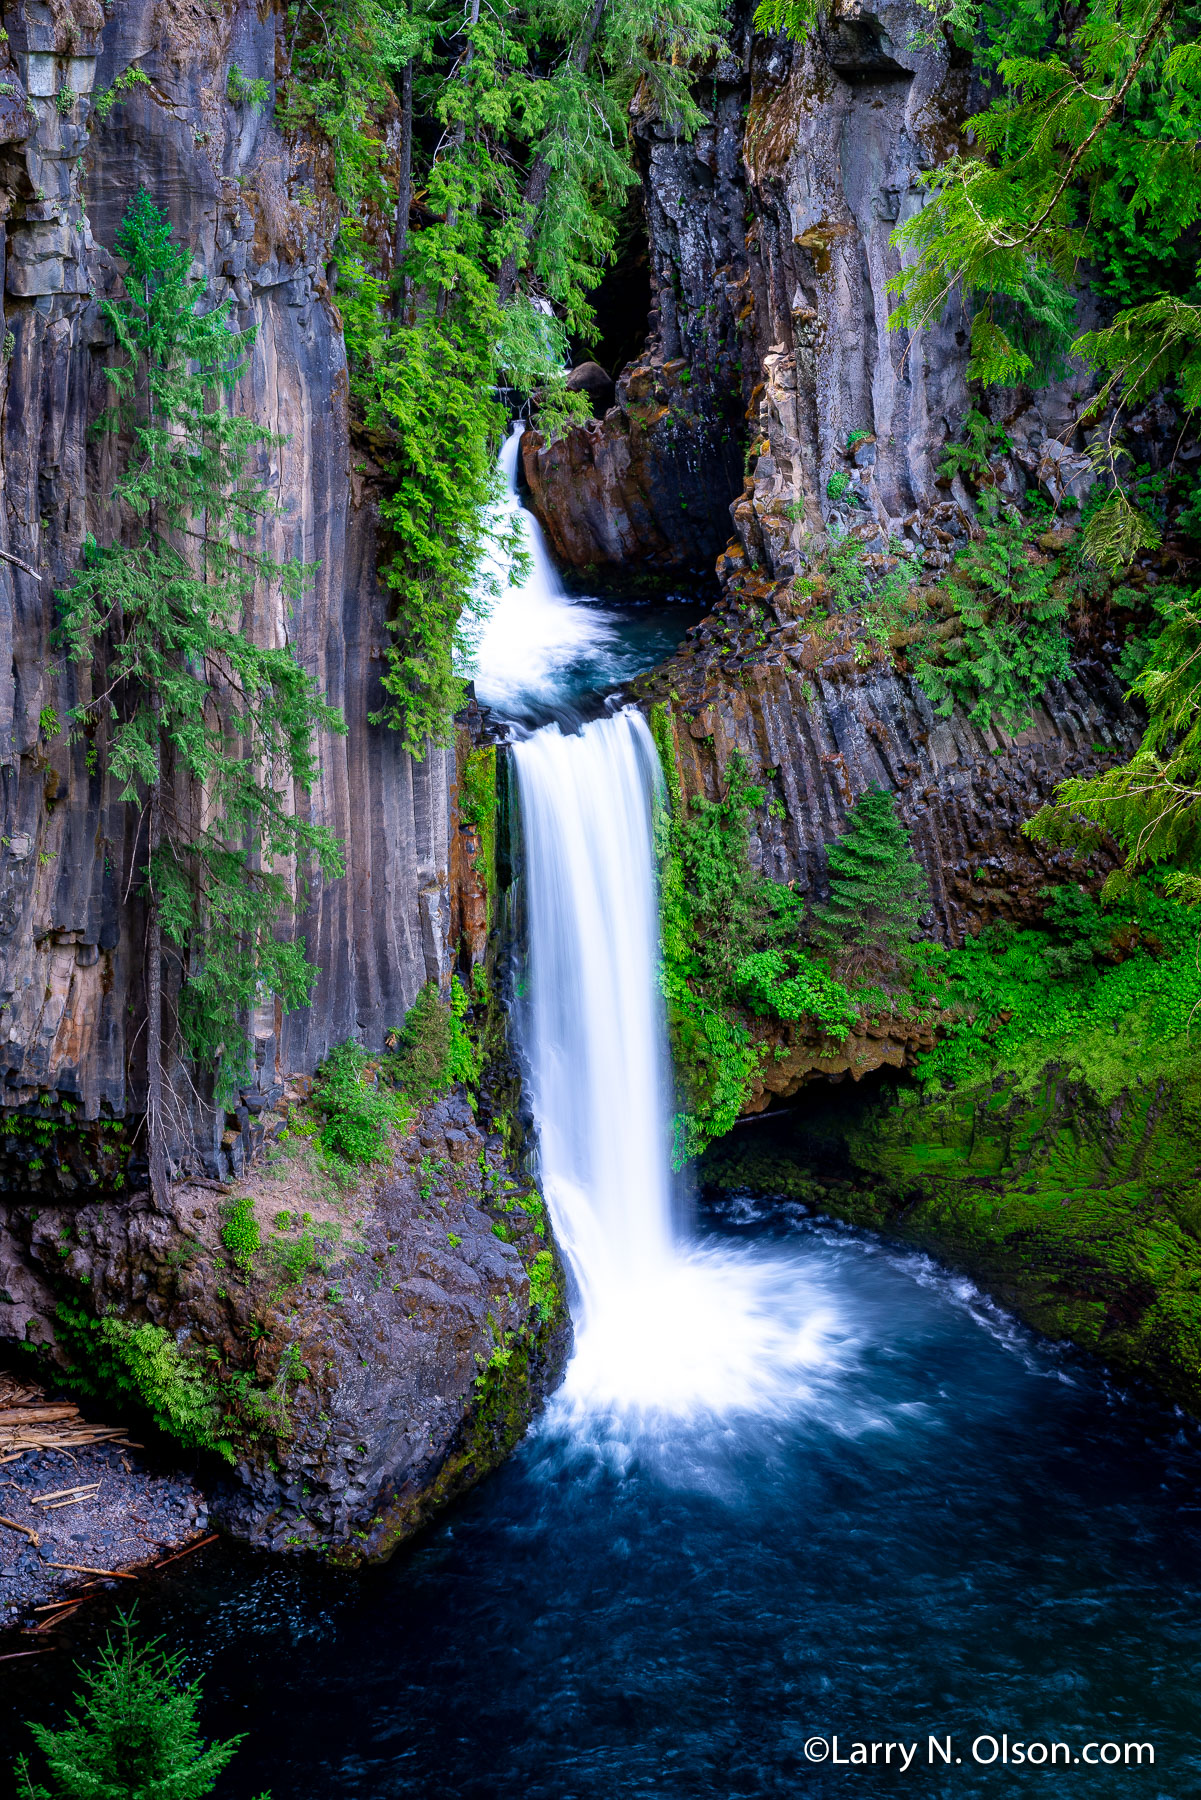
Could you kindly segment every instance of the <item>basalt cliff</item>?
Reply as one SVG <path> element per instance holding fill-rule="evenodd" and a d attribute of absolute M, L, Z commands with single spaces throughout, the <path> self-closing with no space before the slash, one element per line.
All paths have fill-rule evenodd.
<path fill-rule="evenodd" d="M 395 1147 L 390 1171 L 354 1198 L 301 1195 L 287 1242 L 271 1221 L 290 1218 L 279 1186 L 238 1190 L 258 1208 L 252 1234 L 294 1251 L 291 1269 L 236 1269 L 222 1238 L 220 1210 L 255 1160 L 295 1135 L 310 1075 L 331 1046 L 352 1038 L 378 1051 L 427 982 L 444 991 L 461 937 L 482 957 L 485 901 L 477 832 L 458 822 L 455 750 L 407 756 L 396 732 L 372 724 L 387 633 L 371 455 L 352 436 L 343 327 L 331 287 L 320 147 L 273 125 L 270 105 L 231 98 L 230 69 L 273 92 L 283 24 L 277 9 L 134 0 L 113 5 L 21 2 L 6 6 L 0 60 L 0 254 L 3 266 L 0 732 L 4 817 L 0 838 L 0 1344 L 44 1355 L 50 1380 L 67 1365 L 103 1384 L 86 1341 L 99 1314 L 155 1329 L 219 1369 L 249 1429 L 213 1466 L 219 1517 L 257 1542 L 380 1555 L 512 1444 L 562 1360 L 565 1312 L 545 1232 L 512 1203 L 532 1186 L 459 1100 L 427 1107 Z M 273 555 L 309 565 L 310 583 L 293 612 L 257 591 L 243 629 L 263 644 L 291 643 L 348 728 L 321 738 L 309 814 L 343 843 L 345 876 L 313 884 L 298 928 L 319 973 L 311 1004 L 284 1015 L 270 1000 L 252 1021 L 254 1081 L 220 1107 L 180 1063 L 173 1082 L 177 1182 L 165 1213 L 145 1193 L 145 918 L 137 888 L 139 815 L 96 770 L 87 729 L 67 731 L 68 711 L 90 701 L 84 673 L 58 652 L 54 597 L 102 526 L 113 473 L 93 426 L 109 397 L 103 370 L 115 343 L 101 306 L 115 290 L 114 231 L 140 187 L 165 209 L 214 300 L 232 303 L 231 324 L 255 334 L 233 403 L 272 430 Z"/>

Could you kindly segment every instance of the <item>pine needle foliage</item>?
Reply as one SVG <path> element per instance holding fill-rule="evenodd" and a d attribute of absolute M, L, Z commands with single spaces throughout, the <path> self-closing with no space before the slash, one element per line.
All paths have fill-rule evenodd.
<path fill-rule="evenodd" d="M 1201 12 L 1186 0 L 1096 0 L 1072 10 L 1041 0 L 1011 6 L 985 0 L 964 23 L 982 72 L 992 76 L 990 105 L 965 123 L 966 147 L 928 175 L 931 201 L 894 233 L 906 263 L 892 285 L 900 300 L 893 322 L 913 329 L 938 316 L 955 290 L 976 307 L 969 374 L 987 384 L 1046 380 L 1070 349 L 1085 357 L 1101 353 L 1097 333 L 1073 341 L 1073 286 L 1081 280 L 1127 307 L 1103 349 L 1117 375 L 1155 365 L 1167 376 L 1181 359 L 1191 367 L 1197 335 L 1178 298 L 1196 277 L 1195 226 L 1201 211 L 1201 55 L 1196 41 Z M 1171 311 L 1175 349 L 1164 341 L 1164 307 Z"/>
<path fill-rule="evenodd" d="M 16 1771 L 22 1800 L 197 1800 L 213 1791 L 217 1779 L 235 1755 L 241 1736 L 206 1745 L 197 1720 L 200 1684 L 183 1682 L 183 1653 L 167 1654 L 160 1639 L 138 1644 L 133 1634 L 133 1615 L 118 1615 L 116 1634 L 110 1633 L 93 1669 L 81 1671 L 84 1686 L 74 1698 L 75 1711 L 59 1729 L 30 1723 L 50 1786 L 34 1780 L 26 1757 L 19 1760 Z"/>
<path fill-rule="evenodd" d="M 1059 786 L 1052 804 L 1041 809 L 1023 828 L 1033 838 L 1086 851 L 1112 838 L 1123 852 L 1123 866 L 1108 877 L 1106 893 L 1117 899 L 1143 870 L 1164 870 L 1168 892 L 1188 902 L 1201 901 L 1201 595 L 1171 590 L 1159 602 L 1164 625 L 1129 693 L 1147 707 L 1147 725 L 1137 752 L 1128 762 L 1091 777 L 1072 777 Z"/>
<path fill-rule="evenodd" d="M 315 973 L 300 943 L 278 935 L 313 864 L 332 877 L 342 873 L 341 850 L 331 834 L 298 815 L 294 796 L 310 792 L 317 773 L 314 734 L 346 729 L 290 647 L 263 648 L 243 628 L 257 586 L 276 587 L 290 604 L 300 597 L 306 572 L 299 562 L 273 560 L 258 545 L 277 509 L 261 469 L 264 454 L 281 440 L 227 404 L 252 336 L 230 328 L 228 301 L 202 312 L 205 285 L 190 278 L 191 249 L 175 241 L 169 222 L 143 189 L 126 210 L 115 246 L 126 265 L 124 297 L 103 304 L 119 356 L 106 370 L 114 402 L 100 423 L 124 451 L 112 496 L 120 534 L 106 546 L 89 539 L 82 566 L 58 597 L 58 641 L 73 662 L 100 667 L 92 692 L 70 715 L 77 730 L 95 725 L 94 747 L 125 803 L 139 811 L 140 872 L 149 909 L 148 960 L 151 1087 L 163 1066 L 158 940 L 176 950 L 184 970 L 178 1023 L 186 1050 L 201 1069 L 216 1068 L 219 1092 L 227 1092 L 247 1076 L 246 1011 L 263 991 L 276 993 L 287 1008 L 306 1003 Z"/>
<path fill-rule="evenodd" d="M 814 935 L 819 943 L 840 955 L 848 951 L 895 957 L 903 953 L 917 936 L 930 902 L 927 878 L 912 854 L 908 832 L 897 815 L 892 794 L 876 786 L 859 797 L 848 814 L 846 833 L 828 848 L 830 898 L 817 912 Z"/>

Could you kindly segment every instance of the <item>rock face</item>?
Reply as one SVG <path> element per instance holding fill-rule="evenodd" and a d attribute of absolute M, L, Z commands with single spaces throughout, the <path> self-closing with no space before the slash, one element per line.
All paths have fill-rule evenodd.
<path fill-rule="evenodd" d="M 780 578 L 799 570 L 830 530 L 855 533 L 869 551 L 885 551 L 892 536 L 923 547 L 928 568 L 948 562 L 967 502 L 963 487 L 938 472 L 943 449 L 967 411 L 968 324 L 957 302 L 913 331 L 889 330 L 900 257 L 890 235 L 924 203 L 923 176 L 954 148 L 971 105 L 969 67 L 917 0 L 836 0 L 802 44 L 751 33 L 749 4 L 734 8 L 730 55 L 696 86 L 707 123 L 687 142 L 649 110 L 635 111 L 634 128 L 643 168 L 653 300 L 645 351 L 618 378 L 614 407 L 549 447 L 530 433 L 522 450 L 532 499 L 559 555 L 571 564 L 632 563 L 679 569 L 726 546 L 732 514 L 736 540 L 726 566 Z M 1055 500 L 1084 493 L 1092 478 L 1082 426 L 1091 380 L 1081 371 L 1041 391 L 1005 390 L 987 398 L 1012 443 L 993 471 L 1004 496 L 1016 499 L 1035 484 Z"/>
<path fill-rule="evenodd" d="M 379 1044 L 427 978 L 445 978 L 453 757 L 436 750 L 417 764 L 368 715 L 377 706 L 386 609 L 376 578 L 375 506 L 350 442 L 344 340 L 325 276 L 326 248 L 310 147 L 281 138 L 266 110 L 228 99 L 228 70 L 273 81 L 278 15 L 242 1 L 217 13 L 197 0 L 131 0 L 107 14 L 94 0 L 52 7 L 27 0 L 6 9 L 5 76 L 14 91 L 0 103 L 0 186 L 5 222 L 4 362 L 0 368 L 5 502 L 0 521 L 0 743 L 4 815 L 0 851 L 0 1102 L 7 1108 L 67 1102 L 82 1120 L 137 1114 L 143 1089 L 141 918 L 126 900 L 137 817 L 90 769 L 87 733 L 72 744 L 59 722 L 88 695 L 87 676 L 52 651 L 53 591 L 79 563 L 84 534 L 101 524 L 113 473 L 88 428 L 104 403 L 111 336 L 98 303 L 116 287 L 113 236 L 126 204 L 143 184 L 195 250 L 213 298 L 232 297 L 235 324 L 258 331 L 234 404 L 288 440 L 273 453 L 271 476 L 281 508 L 267 550 L 312 564 L 312 582 L 292 615 L 267 591 L 256 595 L 245 629 L 267 643 L 290 641 L 348 723 L 348 736 L 325 738 L 310 812 L 345 843 L 345 879 L 315 885 L 300 929 L 321 975 L 312 1006 L 282 1018 L 269 1005 L 254 1023 L 257 1088 L 230 1117 L 194 1111 L 198 1155 L 217 1174 L 250 1147 L 249 1113 L 278 1091 L 283 1074 L 310 1069 L 331 1044 L 357 1034 Z"/>
<path fill-rule="evenodd" d="M 477 1479 L 511 1448 L 561 1367 L 568 1332 L 561 1274 L 537 1193 L 513 1176 L 498 1138 L 485 1138 L 463 1099 L 449 1099 L 425 1111 L 362 1207 L 335 1208 L 323 1236 L 271 1235 L 270 1182 L 259 1182 L 263 1248 L 239 1263 L 223 1242 L 218 1201 L 210 1190 L 185 1184 L 174 1189 L 170 1215 L 156 1213 L 145 1196 L 125 1206 L 10 1207 L 0 1233 L 0 1281 L 9 1295 L 18 1287 L 23 1339 L 46 1343 L 57 1331 L 56 1362 L 88 1363 L 88 1338 L 64 1316 L 86 1292 L 88 1309 L 161 1327 L 213 1369 L 236 1452 L 234 1475 L 216 1479 L 221 1463 L 210 1458 L 213 1518 L 246 1540 L 278 1550 L 318 1549 L 350 1561 L 385 1556 L 441 1504 Z"/>
<path fill-rule="evenodd" d="M 843 832 L 849 807 L 873 784 L 891 790 L 931 883 L 933 930 L 949 943 L 998 917 L 1028 924 L 1042 916 L 1039 889 L 1083 874 L 1069 852 L 1025 839 L 1019 827 L 1066 776 L 1094 769 L 1112 750 L 1127 755 L 1139 739 L 1139 721 L 1122 702 L 1122 686 L 1103 665 L 1084 660 L 1068 682 L 1052 684 L 1034 710 L 1028 728 L 1015 734 L 975 727 L 960 713 L 940 718 L 914 678 L 881 663 L 861 669 L 850 654 L 794 622 L 764 630 L 762 644 L 727 653 L 719 638 L 719 615 L 693 628 L 679 656 L 636 687 L 642 703 L 663 705 L 685 793 L 720 795 L 730 755 L 740 753 L 754 782 L 765 785 L 771 803 L 750 848 L 757 867 L 815 899 L 825 898 L 826 846 Z M 734 612 L 736 629 L 750 630 Z"/>
<path fill-rule="evenodd" d="M 414 761 L 368 716 L 380 706 L 386 610 L 379 583 L 371 464 L 351 441 L 343 328 L 326 279 L 328 213 L 313 147 L 275 131 L 269 109 L 230 99 L 230 70 L 272 86 L 283 13 L 242 0 L 127 0 L 107 13 L 95 0 L 20 0 L 6 7 L 0 69 L 0 246 L 5 253 L 0 396 L 5 507 L 0 512 L 0 1117 L 0 1338 L 42 1345 L 62 1366 L 98 1314 L 160 1327 L 202 1351 L 226 1393 L 245 1402 L 236 1482 L 227 1478 L 216 1507 L 229 1526 L 256 1542 L 381 1554 L 512 1445 L 562 1359 L 565 1316 L 552 1258 L 524 1210 L 510 1219 L 498 1142 L 486 1142 L 461 1102 L 428 1114 L 376 1195 L 353 1245 L 287 1274 L 228 1262 L 213 1192 L 284 1128 L 288 1095 L 333 1045 L 353 1036 L 377 1050 L 427 981 L 448 981 L 450 918 L 478 961 L 488 923 L 477 867 L 480 840 L 457 827 L 453 750 Z M 122 213 L 142 185 L 166 212 L 236 326 L 256 333 L 232 403 L 282 438 L 270 454 L 270 486 L 280 505 L 261 546 L 272 559 L 306 562 L 312 577 L 294 612 L 263 587 L 249 604 L 243 630 L 266 644 L 291 643 L 349 729 L 318 743 L 319 775 L 306 812 L 344 843 L 345 878 L 313 885 L 299 929 L 320 975 L 311 1005 L 285 1017 L 270 1004 L 253 1020 L 255 1081 L 227 1111 L 213 1109 L 176 1070 L 176 1156 L 202 1185 L 177 1188 L 168 1215 L 153 1211 L 128 1152 L 145 1101 L 143 927 L 136 894 L 137 814 L 95 770 L 90 730 L 69 737 L 62 721 L 91 698 L 91 672 L 66 663 L 53 647 L 54 592 L 79 564 L 87 532 L 105 539 L 112 453 L 89 429 L 109 398 L 103 371 L 114 341 L 100 306 L 119 287 L 112 247 Z M 59 1308 L 87 1315 L 72 1339 Z"/>

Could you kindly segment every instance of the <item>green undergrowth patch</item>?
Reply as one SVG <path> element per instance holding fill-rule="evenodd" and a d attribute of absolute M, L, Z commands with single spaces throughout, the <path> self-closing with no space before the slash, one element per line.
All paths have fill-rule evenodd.
<path fill-rule="evenodd" d="M 1002 1075 L 1030 1088 L 1050 1062 L 1105 1100 L 1124 1090 L 1135 1068 L 1144 1081 L 1170 1079 L 1201 1050 L 1201 919 L 1194 910 L 1140 883 L 1118 905 L 1103 908 L 1080 888 L 1048 890 L 1044 930 L 1018 930 L 1001 922 L 955 949 L 933 944 L 917 946 L 913 993 L 919 1006 L 938 1002 L 945 1024 L 937 1047 L 918 1061 L 919 1077 L 934 1090 L 949 1091 Z"/>
<path fill-rule="evenodd" d="M 491 745 L 466 750 L 459 760 L 458 809 L 460 822 L 477 833 L 481 845 L 473 861 L 485 887 L 488 929 L 492 926 L 496 881 L 496 853 L 498 800 L 496 747 Z"/>
<path fill-rule="evenodd" d="M 831 900 L 822 908 L 807 908 L 794 890 L 761 874 L 751 865 L 750 841 L 756 815 L 766 804 L 766 788 L 749 782 L 745 761 L 737 752 L 728 759 L 722 798 L 685 797 L 678 768 L 672 713 L 662 702 L 650 708 L 650 726 L 660 757 L 665 789 L 655 811 L 662 945 L 661 975 L 680 1101 L 675 1120 L 674 1157 L 677 1168 L 735 1125 L 765 1057 L 774 1051 L 757 1025 L 798 1027 L 835 1050 L 866 1019 L 919 1011 L 898 961 L 927 904 L 926 885 L 889 795 L 872 789 L 851 809 L 844 836 L 831 851 Z"/>
<path fill-rule="evenodd" d="M 307 1377 L 297 1351 L 283 1357 L 276 1380 L 265 1384 L 249 1371 L 228 1367 L 215 1347 L 180 1346 L 166 1329 L 152 1322 L 123 1319 L 111 1313 L 97 1318 L 78 1299 L 61 1299 L 56 1310 L 55 1335 L 69 1362 L 64 1379 L 74 1392 L 107 1400 L 117 1396 L 127 1398 L 147 1415 L 155 1427 L 187 1448 L 216 1453 L 232 1464 L 240 1447 L 267 1434 L 288 1435 L 290 1390 Z"/>
<path fill-rule="evenodd" d="M 403 1095 L 380 1077 L 376 1061 L 357 1041 L 349 1040 L 333 1048 L 318 1069 L 313 1085 L 312 1106 L 320 1122 L 318 1144 L 334 1159 L 350 1166 L 378 1162 L 387 1151 L 392 1130 L 406 1130 L 412 1115 Z"/>

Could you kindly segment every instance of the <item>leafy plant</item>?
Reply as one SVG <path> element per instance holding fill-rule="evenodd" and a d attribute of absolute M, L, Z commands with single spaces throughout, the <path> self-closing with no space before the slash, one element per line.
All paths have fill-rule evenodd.
<path fill-rule="evenodd" d="M 991 926 L 958 949 L 923 943 L 915 952 L 914 994 L 920 1005 L 938 998 L 941 1042 L 919 1060 L 919 1076 L 933 1087 L 953 1088 L 1007 1075 L 1029 1090 L 1052 1063 L 1061 1079 L 1082 1080 L 1104 1101 L 1128 1086 L 1134 1069 L 1147 1084 L 1172 1074 L 1186 1057 L 1195 1057 L 1195 1036 L 1190 1034 L 1201 997 L 1196 921 L 1191 909 L 1139 883 L 1132 884 L 1118 903 L 1103 913 L 1083 896 L 1051 895 L 1050 931 L 1020 930 L 1005 924 Z"/>
<path fill-rule="evenodd" d="M 231 65 L 227 79 L 227 94 L 232 103 L 239 106 L 247 105 L 256 110 L 264 110 L 270 103 L 270 84 L 264 77 L 248 78 L 236 63 Z"/>
<path fill-rule="evenodd" d="M 222 1243 L 243 1274 L 249 1274 L 261 1244 L 261 1232 L 255 1216 L 254 1202 L 246 1195 L 235 1199 L 225 1207 L 220 1234 Z"/>
<path fill-rule="evenodd" d="M 985 413 L 974 407 L 969 407 L 962 420 L 960 441 L 946 443 L 938 472 L 948 479 L 962 473 L 977 481 L 990 479 L 991 463 L 996 456 L 1009 450 L 1013 446 L 1003 428 L 995 424 Z"/>
<path fill-rule="evenodd" d="M 850 493 L 852 484 L 850 475 L 845 470 L 836 470 L 829 476 L 826 486 L 827 496 L 836 504 L 842 501 Z"/>
<path fill-rule="evenodd" d="M 433 982 L 424 984 L 399 1031 L 388 1034 L 393 1053 L 388 1060 L 391 1078 L 416 1106 L 425 1105 L 457 1083 L 475 1086 L 479 1079 L 479 1060 L 465 1023 L 470 999 L 457 979 L 451 985 L 448 1005 Z"/>
<path fill-rule="evenodd" d="M 50 1787 L 34 1781 L 27 1757 L 19 1758 L 15 1769 L 23 1800 L 196 1800 L 209 1793 L 241 1743 L 241 1736 L 206 1746 L 197 1722 L 200 1682 L 183 1682 L 184 1653 L 167 1654 L 159 1638 L 140 1644 L 133 1638 L 134 1613 L 118 1614 L 116 1636 L 110 1631 L 92 1669 L 80 1670 L 84 1686 L 74 1697 L 74 1710 L 59 1729 L 29 1723 Z"/>
<path fill-rule="evenodd" d="M 318 1069 L 313 1085 L 313 1104 L 323 1122 L 319 1142 L 328 1153 L 354 1166 L 379 1161 L 387 1150 L 390 1130 L 407 1126 L 410 1114 L 399 1094 L 379 1081 L 377 1063 L 361 1045 L 351 1039 L 333 1048 Z"/>
<path fill-rule="evenodd" d="M 149 77 L 141 70 L 131 66 L 119 74 L 108 89 L 102 90 L 93 97 L 92 114 L 102 124 L 106 121 L 113 107 L 120 98 L 139 86 L 151 87 Z"/>
<path fill-rule="evenodd" d="M 833 1036 L 841 1037 L 851 1030 L 858 1019 L 858 1009 L 847 989 L 813 958 L 774 949 L 753 952 L 739 960 L 735 972 L 738 994 L 753 1012 L 793 1022 L 809 1020 Z"/>
<path fill-rule="evenodd" d="M 939 713 L 947 717 L 957 703 L 963 706 L 972 722 L 984 728 L 996 721 L 1011 729 L 1029 720 L 1031 708 L 1051 680 L 1064 679 L 1070 670 L 1070 649 L 1064 626 L 1069 604 L 1064 586 L 1055 584 L 1057 565 L 1031 552 L 1036 526 L 1006 521 L 982 525 L 981 536 L 958 555 L 945 590 L 952 604 L 960 631 L 938 647 L 937 659 L 927 650 L 916 663 L 916 677 Z"/>
<path fill-rule="evenodd" d="M 73 1361 L 73 1380 L 86 1391 L 130 1394 L 144 1407 L 159 1428 L 188 1447 L 217 1451 L 232 1461 L 233 1451 L 223 1431 L 220 1392 L 196 1359 L 185 1355 L 169 1332 L 152 1322 L 134 1323 L 109 1314 L 98 1319 L 77 1303 L 62 1301 L 56 1310 L 56 1331 Z"/>
<path fill-rule="evenodd" d="M 754 29 L 766 35 L 784 35 L 798 42 L 804 42 L 816 22 L 819 10 L 818 0 L 761 0 L 753 16 Z"/>

